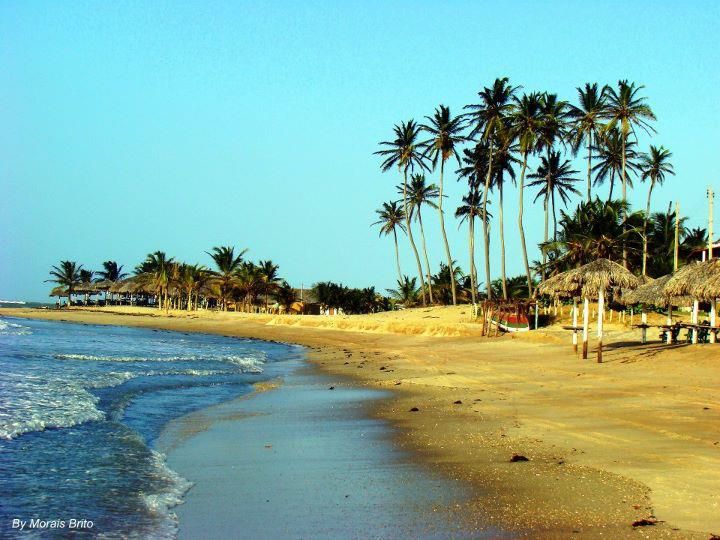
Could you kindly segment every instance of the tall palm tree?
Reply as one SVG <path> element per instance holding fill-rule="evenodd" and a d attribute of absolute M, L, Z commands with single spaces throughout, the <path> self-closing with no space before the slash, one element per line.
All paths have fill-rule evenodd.
<path fill-rule="evenodd" d="M 571 141 L 573 152 L 576 154 L 581 146 L 585 144 L 587 151 L 587 201 L 591 201 L 591 184 L 592 156 L 593 148 L 602 135 L 603 125 L 601 121 L 605 113 L 606 103 L 605 88 L 599 90 L 597 83 L 586 83 L 584 88 L 577 87 L 579 106 L 569 105 L 569 116 L 571 123 Z"/>
<path fill-rule="evenodd" d="M 66 307 L 71 308 L 71 298 L 75 287 L 81 283 L 81 271 L 83 270 L 82 266 L 73 261 L 61 261 L 59 265 L 50 267 L 51 269 L 49 273 L 52 278 L 45 281 L 57 283 L 60 286 L 68 287 L 67 288 L 68 303 Z"/>
<path fill-rule="evenodd" d="M 426 148 L 425 155 L 429 156 L 434 171 L 440 164 L 440 172 L 438 190 L 438 210 L 442 235 L 448 264 L 452 266 L 452 259 L 445 229 L 444 216 L 442 208 L 443 198 L 443 191 L 444 169 L 446 161 L 453 157 L 460 166 L 460 159 L 457 149 L 458 145 L 468 139 L 460 133 L 464 128 L 464 121 L 462 115 L 453 117 L 448 106 L 440 105 L 436 108 L 432 117 L 427 116 L 428 123 L 421 126 L 431 137 L 422 144 Z M 457 296 L 455 282 L 451 281 L 451 286 L 453 306 L 457 304 Z"/>
<path fill-rule="evenodd" d="M 248 250 L 244 249 L 236 255 L 233 247 L 229 246 L 212 247 L 211 252 L 206 252 L 213 260 L 217 269 L 214 273 L 218 280 L 221 305 L 223 311 L 227 311 L 227 302 L 230 298 L 236 275 L 243 262 L 243 257 Z"/>
<path fill-rule="evenodd" d="M 475 232 L 474 223 L 476 216 L 482 219 L 483 215 L 489 216 L 487 209 L 488 200 L 484 197 L 480 188 L 486 179 L 488 167 L 488 144 L 480 140 L 472 149 L 463 149 L 463 166 L 455 172 L 458 176 L 466 179 L 468 187 L 468 193 L 463 199 L 465 205 L 461 205 L 455 212 L 455 217 L 462 217 L 461 223 L 467 218 L 469 224 L 468 229 L 471 300 L 475 304 L 478 287 L 477 272 L 475 261 Z M 477 205 L 480 213 L 475 211 Z M 485 210 L 483 214 L 483 201 Z"/>
<path fill-rule="evenodd" d="M 414 215 L 416 217 L 420 226 L 423 251 L 424 256 L 429 297 L 430 302 L 433 303 L 433 296 L 431 280 L 431 272 L 421 211 L 424 204 L 431 208 L 438 209 L 438 205 L 433 201 L 439 197 L 439 190 L 437 185 L 433 184 L 427 184 L 425 176 L 423 173 L 412 174 L 410 183 L 407 191 L 411 222 Z M 402 186 L 398 186 L 398 191 L 402 191 Z"/>
<path fill-rule="evenodd" d="M 513 143 L 514 138 L 509 129 L 498 133 L 495 142 L 496 150 L 494 154 L 493 173 L 493 178 L 492 182 L 498 191 L 498 221 L 501 251 L 501 278 L 503 299 L 508 300 L 508 294 L 505 259 L 504 215 L 503 212 L 503 198 L 505 175 L 507 174 L 514 183 L 516 177 L 513 165 L 519 162 L 515 156 L 518 150 L 518 146 Z"/>
<path fill-rule="evenodd" d="M 128 274 L 123 271 L 123 266 L 114 261 L 105 261 L 103 264 L 103 270 L 96 272 L 98 281 L 109 281 L 116 282 L 121 280 L 125 278 Z"/>
<path fill-rule="evenodd" d="M 279 265 L 275 264 L 270 260 L 260 260 L 259 265 L 262 282 L 263 294 L 265 298 L 265 307 L 267 311 L 269 304 L 269 296 L 280 283 L 281 279 L 278 273 Z"/>
<path fill-rule="evenodd" d="M 591 170 L 595 173 L 594 185 L 598 186 L 607 180 L 609 184 L 608 201 L 613 199 L 615 179 L 621 177 L 624 157 L 626 173 L 626 183 L 629 187 L 633 186 L 631 174 L 636 174 L 638 166 L 638 154 L 635 149 L 636 145 L 635 141 L 627 141 L 623 150 L 623 142 L 618 128 L 605 133 L 599 141 L 597 152 L 598 161 Z"/>
<path fill-rule="evenodd" d="M 541 157 L 541 162 L 535 173 L 530 174 L 529 178 L 537 179 L 528 186 L 540 188 L 534 200 L 543 197 L 544 202 L 545 220 L 544 236 L 546 244 L 549 239 L 548 223 L 549 219 L 549 202 L 552 206 L 554 229 L 553 240 L 557 241 L 557 225 L 555 196 L 556 192 L 565 206 L 568 202 L 570 193 L 579 195 L 581 193 L 572 185 L 579 180 L 575 176 L 579 171 L 572 170 L 570 160 L 564 160 L 561 164 L 561 154 L 548 149 L 547 155 Z"/>
<path fill-rule="evenodd" d="M 606 85 L 605 90 L 607 96 L 607 108 L 603 115 L 609 120 L 604 131 L 611 131 L 617 126 L 620 132 L 622 145 L 622 167 L 621 171 L 622 189 L 622 201 L 627 202 L 626 149 L 629 133 L 635 134 L 635 128 L 639 127 L 649 134 L 655 131 L 648 122 L 656 119 L 652 110 L 646 102 L 646 98 L 638 95 L 644 86 L 636 86 L 634 82 L 630 83 L 626 80 L 619 80 L 617 90 Z M 627 269 L 627 250 L 623 249 L 623 264 Z"/>
<path fill-rule="evenodd" d="M 257 265 L 249 261 L 245 261 L 240 264 L 233 277 L 233 283 L 242 296 L 244 305 L 249 309 L 255 302 L 263 287 L 263 277 L 261 268 Z"/>
<path fill-rule="evenodd" d="M 428 169 L 423 154 L 420 150 L 418 139 L 420 128 L 413 119 L 394 126 L 395 139 L 391 141 L 383 141 L 379 143 L 384 149 L 375 152 L 376 155 L 384 156 L 384 160 L 381 165 L 381 169 L 384 173 L 396 165 L 403 175 L 403 209 L 406 221 L 406 228 L 411 247 L 415 257 L 420 280 L 423 305 L 427 305 L 427 299 L 425 291 L 425 282 L 419 255 L 413 238 L 409 212 L 407 191 L 408 181 L 408 171 L 413 172 L 416 167 L 421 170 Z"/>
<path fill-rule="evenodd" d="M 528 157 L 532 154 L 536 153 L 539 149 L 544 119 L 542 112 L 542 106 L 540 94 L 536 92 L 529 94 L 524 94 L 519 98 L 515 96 L 509 119 L 512 135 L 517 141 L 519 151 L 522 156 L 522 165 L 520 178 L 518 186 L 519 203 L 518 208 L 518 226 L 520 235 L 522 252 L 528 287 L 528 298 L 532 297 L 533 291 L 533 285 L 528 258 L 523 222 L 524 200 L 524 188 Z"/>
<path fill-rule="evenodd" d="M 669 161 L 672 156 L 671 152 L 662 146 L 658 147 L 651 145 L 649 153 L 642 156 L 640 165 L 641 175 L 641 181 L 649 180 L 649 185 L 645 217 L 643 224 L 643 248 L 642 275 L 646 276 L 648 243 L 647 234 L 647 225 L 650 212 L 651 195 L 656 184 L 662 185 L 665 181 L 666 175 L 675 175 L 673 166 Z"/>
<path fill-rule="evenodd" d="M 139 265 L 135 269 L 136 274 L 143 276 L 155 291 L 159 310 L 168 305 L 168 288 L 171 280 L 174 262 L 174 258 L 168 258 L 165 252 L 157 251 L 147 255 L 146 259 Z"/>
<path fill-rule="evenodd" d="M 187 297 L 187 301 L 186 310 L 190 311 L 198 308 L 198 298 L 200 289 L 207 284 L 211 272 L 204 266 L 197 264 L 192 265 L 183 263 L 178 266 L 178 288 L 186 293 Z"/>
<path fill-rule="evenodd" d="M 397 228 L 406 233 L 406 229 L 404 224 L 405 216 L 403 209 L 398 206 L 398 202 L 393 201 L 383 203 L 383 207 L 374 211 L 378 214 L 378 221 L 371 224 L 380 226 L 380 236 L 393 234 L 395 248 L 396 262 L 398 274 L 398 278 L 402 281 L 402 275 L 399 257 L 398 241 L 397 236 Z"/>
<path fill-rule="evenodd" d="M 455 217 L 459 219 L 459 226 L 466 221 L 468 222 L 469 250 L 470 272 L 470 280 L 471 300 L 474 304 L 477 300 L 476 296 L 479 286 L 477 279 L 477 271 L 475 267 L 475 247 L 474 242 L 475 234 L 474 229 L 475 219 L 482 219 L 484 214 L 491 218 L 489 213 L 483 210 L 483 197 L 480 189 L 481 181 L 468 180 L 468 185 L 469 189 L 468 194 L 462 197 L 462 204 L 455 210 Z"/>
<path fill-rule="evenodd" d="M 495 79 L 492 88 L 485 87 L 478 94 L 481 99 L 481 103 L 468 105 L 465 108 L 471 111 L 469 115 L 473 124 L 470 134 L 471 138 L 479 134 L 482 140 L 488 143 L 488 166 L 483 195 L 483 209 L 484 215 L 483 224 L 485 255 L 486 287 L 488 299 L 492 297 L 489 255 L 489 223 L 487 219 L 487 197 L 490 190 L 494 148 L 494 140 L 498 134 L 508 129 L 507 118 L 513 107 L 513 98 L 519 87 L 510 86 L 508 77 Z"/>

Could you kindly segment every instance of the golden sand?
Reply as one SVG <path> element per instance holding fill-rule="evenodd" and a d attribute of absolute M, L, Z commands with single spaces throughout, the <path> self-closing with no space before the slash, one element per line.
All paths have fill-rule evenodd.
<path fill-rule="evenodd" d="M 467 518 L 529 532 L 530 537 L 703 538 L 720 531 L 720 404 L 716 389 L 720 380 L 720 345 L 668 346 L 656 342 L 641 347 L 638 330 L 629 329 L 629 320 L 606 324 L 604 364 L 578 358 L 570 344 L 570 334 L 557 326 L 519 336 L 483 339 L 466 306 L 409 310 L 365 316 L 275 316 L 209 312 L 162 312 L 145 308 L 114 308 L 62 311 L 0 309 L 3 315 L 205 332 L 297 343 L 310 347 L 309 359 L 329 374 L 352 377 L 357 383 L 393 390 L 393 397 L 379 403 L 374 413 L 397 426 L 397 443 L 412 451 L 421 461 L 476 487 L 475 510 Z M 654 515 L 658 525 L 634 528 L 632 522 Z M 528 457 L 528 462 L 510 462 L 513 453 Z M 651 331 L 648 338 L 657 340 L 657 331 Z"/>

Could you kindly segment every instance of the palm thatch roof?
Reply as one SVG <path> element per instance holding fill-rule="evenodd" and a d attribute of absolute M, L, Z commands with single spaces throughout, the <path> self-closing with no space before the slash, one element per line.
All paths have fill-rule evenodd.
<path fill-rule="evenodd" d="M 626 305 L 638 304 L 651 305 L 659 307 L 665 307 L 668 305 L 683 306 L 692 304 L 692 298 L 685 296 L 674 296 L 667 294 L 666 289 L 668 283 L 673 277 L 672 273 L 659 278 L 651 280 L 633 291 L 624 292 L 620 301 Z"/>
<path fill-rule="evenodd" d="M 50 297 L 54 297 L 56 296 L 60 297 L 67 296 L 67 288 L 60 285 L 54 287 L 49 294 Z"/>
<path fill-rule="evenodd" d="M 97 291 L 107 291 L 111 288 L 114 283 L 113 281 L 107 280 L 102 280 L 94 283 L 94 289 Z"/>
<path fill-rule="evenodd" d="M 109 289 L 110 292 L 115 293 L 128 294 L 147 293 L 151 293 L 146 276 L 141 274 L 121 281 L 115 282 Z"/>
<path fill-rule="evenodd" d="M 612 287 L 627 289 L 635 289 L 640 283 L 639 279 L 621 265 L 606 259 L 598 259 L 585 265 L 554 276 L 539 286 L 539 292 L 556 296 L 575 296 L 579 294 L 585 297 L 597 297 L 600 290 L 604 291 Z"/>
<path fill-rule="evenodd" d="M 698 300 L 709 301 L 720 297 L 720 259 L 712 259 L 706 261 L 689 264 L 680 269 L 669 282 L 666 288 L 666 294 L 687 296 Z"/>

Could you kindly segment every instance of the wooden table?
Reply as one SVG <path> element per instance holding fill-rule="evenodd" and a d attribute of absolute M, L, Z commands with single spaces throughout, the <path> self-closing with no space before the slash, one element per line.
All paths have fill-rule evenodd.
<path fill-rule="evenodd" d="M 635 328 L 641 328 L 642 330 L 642 344 L 646 344 L 647 342 L 647 329 L 651 327 L 652 326 L 645 323 L 641 323 L 641 324 L 634 325 Z"/>

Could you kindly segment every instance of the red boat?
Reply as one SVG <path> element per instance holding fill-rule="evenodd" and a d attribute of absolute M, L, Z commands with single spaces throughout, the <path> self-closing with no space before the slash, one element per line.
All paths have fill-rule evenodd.
<path fill-rule="evenodd" d="M 520 312 L 502 312 L 491 317 L 491 322 L 496 325 L 502 330 L 506 332 L 522 332 L 529 331 L 530 327 L 528 319 L 526 315 Z"/>

